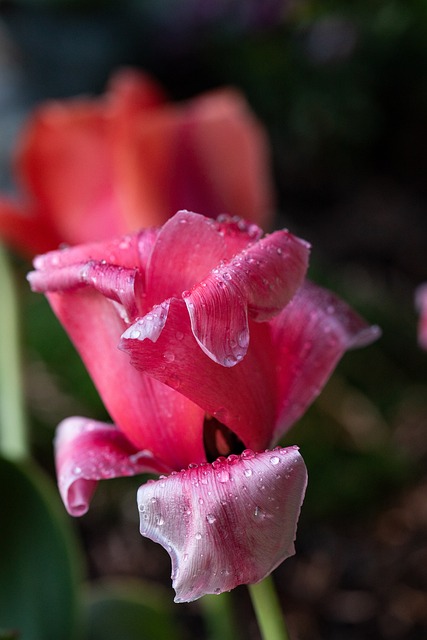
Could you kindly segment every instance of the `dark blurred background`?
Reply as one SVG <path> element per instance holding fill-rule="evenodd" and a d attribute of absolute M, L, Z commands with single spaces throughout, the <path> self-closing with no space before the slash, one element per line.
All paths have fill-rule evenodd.
<path fill-rule="evenodd" d="M 300 445 L 309 470 L 310 481 L 297 539 L 297 555 L 277 569 L 275 578 L 291 632 L 301 640 L 359 640 L 370 638 L 393 640 L 422 640 L 427 637 L 427 354 L 417 347 L 414 290 L 427 276 L 427 4 L 422 0 L 287 1 L 258 0 L 71 1 L 4 1 L 0 5 L 0 184 L 3 190 L 14 190 L 10 161 L 16 135 L 25 117 L 37 103 L 50 98 L 101 93 L 113 69 L 130 64 L 152 73 L 165 87 L 172 100 L 183 100 L 215 86 L 232 85 L 240 89 L 267 130 L 271 141 L 277 201 L 276 226 L 287 226 L 313 243 L 310 277 L 338 292 L 369 320 L 382 327 L 383 338 L 368 349 L 347 354 L 320 398 L 285 440 Z M 41 296 L 29 295 L 24 278 L 28 265 L 15 258 L 21 282 L 27 395 L 34 455 L 53 477 L 52 440 L 55 426 L 63 417 L 80 413 L 104 419 L 104 410 L 79 360 Z M 136 576 L 169 586 L 170 563 L 166 553 L 138 535 L 134 479 L 101 484 L 89 514 L 74 524 L 87 554 L 89 580 L 105 576 Z M 231 593 L 236 613 L 250 620 L 241 640 L 259 638 L 244 588 Z M 204 638 L 196 605 L 179 606 L 183 635 Z"/>

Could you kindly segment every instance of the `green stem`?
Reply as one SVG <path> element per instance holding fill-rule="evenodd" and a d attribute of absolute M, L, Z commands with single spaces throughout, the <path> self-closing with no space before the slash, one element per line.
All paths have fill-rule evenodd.
<path fill-rule="evenodd" d="M 206 624 L 209 640 L 236 640 L 236 633 L 233 616 L 233 611 L 230 594 L 228 593 L 223 593 L 220 595 L 208 595 L 203 597 L 200 601 L 200 606 L 202 607 L 203 615 Z"/>
<path fill-rule="evenodd" d="M 12 272 L 6 252 L 0 244 L 0 293 L 1 297 L 0 314 L 0 452 L 10 459 L 17 460 L 27 458 L 28 452 L 21 372 L 20 351 L 18 324 L 18 308 L 15 285 Z"/>
<path fill-rule="evenodd" d="M 255 613 L 263 640 L 289 640 L 283 615 L 271 576 L 269 576 L 262 581 L 256 584 L 248 585 L 248 587 Z"/>

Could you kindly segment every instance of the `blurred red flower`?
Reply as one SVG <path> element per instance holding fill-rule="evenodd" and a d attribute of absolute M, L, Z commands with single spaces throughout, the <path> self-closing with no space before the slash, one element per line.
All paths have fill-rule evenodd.
<path fill-rule="evenodd" d="M 57 248 L 62 243 L 71 245 L 106 239 L 153 225 L 161 225 L 180 208 L 200 210 L 213 217 L 223 213 L 242 216 L 263 226 L 268 226 L 273 207 L 268 144 L 264 130 L 250 110 L 242 95 L 234 89 L 217 89 L 183 103 L 169 103 L 158 85 L 144 73 L 136 70 L 124 69 L 114 75 L 104 96 L 96 98 L 79 98 L 45 103 L 36 110 L 25 127 L 16 150 L 15 167 L 20 196 L 16 199 L 3 196 L 0 200 L 0 236 L 16 250 L 30 256 Z"/>

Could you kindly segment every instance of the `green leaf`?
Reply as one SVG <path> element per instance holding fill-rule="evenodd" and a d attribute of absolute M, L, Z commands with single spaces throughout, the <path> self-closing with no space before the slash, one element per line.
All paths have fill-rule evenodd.
<path fill-rule="evenodd" d="M 171 599 L 170 591 L 163 592 L 160 588 L 134 579 L 117 582 L 105 582 L 89 589 L 87 599 L 88 631 L 87 640 L 152 640 L 176 639 L 180 637 L 172 614 Z"/>
<path fill-rule="evenodd" d="M 24 640 L 70 640 L 77 637 L 79 615 L 77 597 L 77 588 L 79 581 L 80 558 L 74 541 L 61 516 L 59 500 L 48 480 L 35 464 L 30 462 L 15 464 L 0 457 L 0 638 L 20 638 Z"/>

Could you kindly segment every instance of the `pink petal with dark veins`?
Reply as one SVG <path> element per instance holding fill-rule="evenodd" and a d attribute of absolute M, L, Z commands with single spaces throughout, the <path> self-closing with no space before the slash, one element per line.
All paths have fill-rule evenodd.
<path fill-rule="evenodd" d="M 334 370 L 335 366 L 346 350 L 364 346 L 379 338 L 380 332 L 378 327 L 369 325 L 345 303 L 331 292 L 307 281 L 283 311 L 270 322 L 272 350 L 275 355 L 275 373 L 278 384 L 278 394 L 279 400 L 277 408 L 276 428 L 271 442 L 275 442 L 299 418 L 318 395 Z"/>
<path fill-rule="evenodd" d="M 190 316 L 193 333 L 203 351 L 216 362 L 227 367 L 236 365 L 246 354 L 249 342 L 248 315 L 257 321 L 266 321 L 279 312 L 289 301 L 303 282 L 308 267 L 308 244 L 286 231 L 277 231 L 240 252 L 229 261 L 216 266 L 209 275 L 183 296 Z"/>
<path fill-rule="evenodd" d="M 189 602 L 208 594 L 218 594 L 232 589 L 241 584 L 255 583 L 266 577 L 285 559 L 293 554 L 297 522 L 306 487 L 307 477 L 305 465 L 296 447 L 276 449 L 257 454 L 247 450 L 240 455 L 220 458 L 211 464 L 196 465 L 186 470 L 144 484 L 138 491 L 138 503 L 142 534 L 161 544 L 171 556 L 173 586 L 176 592 L 175 602 Z"/>
<path fill-rule="evenodd" d="M 154 458 L 149 450 L 138 451 L 114 425 L 103 423 L 80 417 L 73 417 L 65 420 L 58 426 L 55 442 L 56 464 L 59 490 L 64 503 L 69 513 L 74 516 L 80 516 L 87 512 L 93 494 L 98 480 L 127 476 L 131 476 L 148 472 L 158 472 L 170 471 L 167 467 Z"/>

